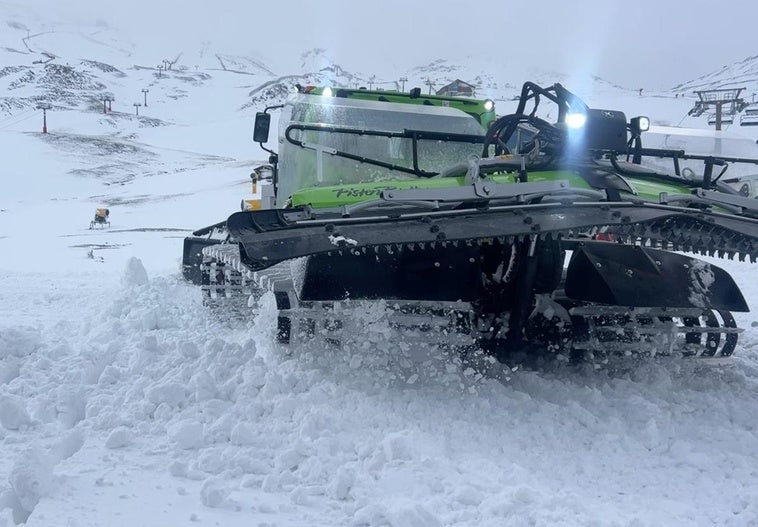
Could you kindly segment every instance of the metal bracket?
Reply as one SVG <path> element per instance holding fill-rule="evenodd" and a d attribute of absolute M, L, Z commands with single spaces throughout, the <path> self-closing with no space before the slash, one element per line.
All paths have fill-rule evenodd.
<path fill-rule="evenodd" d="M 744 212 L 748 212 L 754 214 L 758 214 L 758 200 L 737 195 L 732 195 L 717 191 L 701 189 L 696 189 L 696 195 L 703 199 L 716 204 L 729 205 L 740 208 Z"/>
<path fill-rule="evenodd" d="M 316 176 L 318 182 L 323 182 L 323 153 L 327 153 L 333 155 L 337 154 L 337 149 L 318 144 L 315 144 L 303 142 L 302 145 L 303 148 L 314 150 L 316 153 L 317 171 Z"/>
<path fill-rule="evenodd" d="M 727 194 L 723 192 L 703 189 L 696 189 L 693 194 L 678 194 L 670 195 L 664 192 L 660 194 L 659 200 L 661 204 L 680 203 L 696 203 L 705 205 L 721 207 L 737 214 L 758 215 L 758 200 L 754 198 L 748 198 L 736 195 Z"/>
<path fill-rule="evenodd" d="M 465 182 L 468 184 L 474 184 L 480 180 L 480 164 L 479 166 L 480 159 L 476 156 L 471 156 L 467 161 L 468 168 L 465 177 Z"/>
<path fill-rule="evenodd" d="M 489 200 L 510 199 L 520 201 L 521 197 L 539 194 L 543 195 L 554 194 L 570 191 L 571 187 L 568 180 L 562 180 L 522 183 L 514 183 L 500 184 L 488 179 L 484 179 L 475 182 L 473 185 L 458 187 L 427 189 L 405 189 L 386 191 L 382 191 L 381 200 L 392 202 L 425 201 L 454 202 L 478 200 Z"/>

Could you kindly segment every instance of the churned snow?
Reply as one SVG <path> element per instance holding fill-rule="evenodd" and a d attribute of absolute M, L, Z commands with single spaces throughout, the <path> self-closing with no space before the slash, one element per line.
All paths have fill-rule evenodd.
<path fill-rule="evenodd" d="M 39 134 L 37 119 L 0 130 L 5 165 L 0 203 L 0 477 L 0 526 L 180 525 L 271 526 L 629 526 L 750 526 L 758 523 L 758 315 L 735 314 L 744 330 L 732 366 L 704 368 L 687 361 L 653 361 L 616 370 L 556 366 L 484 376 L 441 354 L 393 337 L 382 310 L 364 312 L 354 341 L 341 350 L 315 345 L 289 349 L 274 343 L 275 309 L 270 294 L 246 317 L 224 317 L 202 305 L 199 290 L 180 279 L 182 239 L 190 231 L 226 218 L 250 192 L 248 172 L 266 157 L 248 142 L 252 114 L 236 112 L 245 99 L 226 72 L 201 81 L 155 80 L 153 72 L 130 71 L 121 89 L 138 92 L 143 83 L 151 85 L 150 117 L 167 122 L 152 128 L 126 114 L 105 117 L 91 111 L 63 110 L 49 113 L 50 134 Z M 607 88 L 597 105 L 677 122 L 689 103 L 663 94 L 643 98 Z M 758 291 L 754 265 L 704 258 L 732 273 L 754 310 Z M 101 205 L 110 208 L 111 228 L 89 230 L 89 220 Z M 214 101 L 220 116 L 202 109 L 208 94 L 220 94 Z"/>
<path fill-rule="evenodd" d="M 45 215 L 23 224 L 12 219 L 34 203 L 56 203 L 41 183 L 18 202 L 2 202 L 3 250 L 18 257 L 0 262 L 0 449 L 0 525 L 177 525 L 190 523 L 236 525 L 665 525 L 749 525 L 758 520 L 758 440 L 754 414 L 758 403 L 758 332 L 752 313 L 738 316 L 744 332 L 732 367 L 704 369 L 685 362 L 643 364 L 622 373 L 565 368 L 511 373 L 507 382 L 461 370 L 453 363 L 412 362 L 413 350 L 392 339 L 379 313 L 367 313 L 365 339 L 344 350 L 322 348 L 284 349 L 273 343 L 273 300 L 265 296 L 257 315 L 247 320 L 221 318 L 201 305 L 199 292 L 180 278 L 181 233 L 132 229 L 144 208 L 161 207 L 164 220 L 151 225 L 193 225 L 194 210 L 181 200 L 112 206 L 110 230 L 89 231 L 89 213 L 98 203 L 83 193 L 48 222 Z M 222 162 L 212 179 L 229 203 L 215 205 L 222 216 L 248 190 L 236 170 L 225 169 Z M 756 292 L 751 265 L 713 260 L 733 273 L 752 305 Z M 160 177 L 131 183 L 134 194 L 162 193 Z M 206 171 L 186 176 L 185 192 L 208 182 Z M 39 173 L 43 182 L 57 173 Z M 91 247 L 101 259 L 86 257 Z"/>

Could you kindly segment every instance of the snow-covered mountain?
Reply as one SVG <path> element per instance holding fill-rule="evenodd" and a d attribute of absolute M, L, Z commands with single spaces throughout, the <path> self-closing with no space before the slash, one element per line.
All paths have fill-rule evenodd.
<path fill-rule="evenodd" d="M 742 97 L 751 102 L 758 89 L 758 55 L 753 55 L 718 69 L 694 79 L 684 82 L 674 87 L 671 91 L 690 94 L 695 90 L 704 90 L 724 88 L 746 88 L 742 93 Z"/>
<path fill-rule="evenodd" d="M 526 79 L 546 86 L 559 81 L 595 106 L 608 107 L 607 101 L 623 100 L 625 112 L 649 115 L 655 123 L 707 127 L 707 114 L 698 119 L 687 119 L 694 89 L 739 85 L 747 87 L 746 97 L 758 89 L 758 59 L 752 57 L 697 79 L 680 84 L 668 92 L 645 92 L 648 97 L 640 98 L 638 87 L 623 87 L 602 78 L 546 70 L 506 67 L 497 59 L 481 55 L 432 60 L 403 70 L 395 70 L 383 65 L 338 63 L 328 49 L 315 48 L 302 52 L 296 67 L 288 69 L 266 50 L 232 53 L 215 47 L 211 41 L 203 40 L 188 46 L 168 46 L 160 52 L 149 52 L 132 42 L 117 30 L 104 23 L 92 26 L 68 26 L 36 21 L 30 25 L 26 10 L 19 8 L 6 13 L 0 44 L 0 118 L 15 120 L 44 102 L 52 104 L 54 111 L 79 110 L 95 114 L 101 110 L 103 97 L 113 98 L 113 112 L 108 127 L 116 117 L 136 113 L 135 104 L 145 104 L 142 89 L 149 90 L 147 103 L 154 106 L 140 109 L 139 126 L 158 126 L 169 122 L 180 123 L 183 116 L 204 111 L 208 120 L 250 115 L 266 106 L 281 103 L 292 91 L 295 84 L 328 84 L 340 86 L 392 89 L 419 87 L 425 93 L 436 90 L 458 78 L 477 86 L 477 96 L 494 99 L 505 114 Z M 665 117 L 657 102 L 678 107 L 676 118 Z M 218 98 L 219 89 L 225 94 Z"/>
<path fill-rule="evenodd" d="M 340 86 L 394 89 L 420 87 L 425 91 L 438 89 L 458 78 L 478 86 L 478 95 L 498 100 L 511 100 L 517 95 L 524 79 L 545 83 L 578 81 L 576 91 L 585 97 L 607 88 L 617 91 L 624 88 L 596 77 L 577 79 L 569 75 L 546 71 L 517 71 L 503 67 L 498 61 L 480 57 L 465 56 L 459 60 L 438 59 L 403 70 L 387 70 L 386 66 L 362 64 L 358 67 L 338 63 L 327 49 L 316 48 L 302 52 L 297 69 L 287 70 L 277 64 L 276 57 L 265 57 L 261 51 L 244 54 L 229 53 L 216 48 L 210 41 L 199 41 L 194 46 L 179 48 L 171 46 L 159 53 L 148 53 L 105 23 L 94 26 L 69 26 L 47 22 L 41 17 L 32 24 L 27 20 L 31 15 L 21 8 L 10 10 L 6 6 L 4 25 L 6 29 L 0 38 L 0 83 L 4 94 L 0 100 L 0 112 L 8 116 L 44 101 L 58 107 L 98 109 L 103 97 L 115 97 L 117 107 L 129 111 L 141 94 L 127 93 L 124 88 L 135 85 L 163 91 L 166 97 L 178 99 L 185 95 L 187 85 L 199 87 L 213 78 L 240 89 L 226 101 L 232 109 L 245 109 L 279 103 L 295 83 L 327 83 Z"/>

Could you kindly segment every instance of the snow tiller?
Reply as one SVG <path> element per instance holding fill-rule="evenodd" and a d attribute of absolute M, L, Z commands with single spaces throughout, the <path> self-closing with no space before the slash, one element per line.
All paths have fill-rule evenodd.
<path fill-rule="evenodd" d="M 722 268 L 680 252 L 755 261 L 758 254 L 758 201 L 743 195 L 722 180 L 728 166 L 758 164 L 758 160 L 642 147 L 642 136 L 651 126 L 646 116 L 628 120 L 621 111 L 592 109 L 558 83 L 546 89 L 530 82 L 524 84 L 515 113 L 497 118 L 492 101 L 422 95 L 417 88 L 408 93 L 305 87 L 281 107 L 279 153 L 270 152 L 271 184 L 264 185 L 257 209 L 233 213 L 226 221 L 197 231 L 184 241 L 184 277 L 200 285 L 208 302 L 273 291 L 278 310 L 278 340 L 285 342 L 319 339 L 337 343 L 361 330 L 347 323 L 345 314 L 360 304 L 379 303 L 386 306 L 388 322 L 407 338 L 482 350 L 504 361 L 516 354 L 552 350 L 576 357 L 599 353 L 682 355 L 707 359 L 723 359 L 734 352 L 739 332 L 731 312 L 749 310 L 734 280 Z M 269 108 L 256 116 L 254 137 L 262 146 L 269 138 Z M 539 116 L 551 112 L 556 123 Z"/>

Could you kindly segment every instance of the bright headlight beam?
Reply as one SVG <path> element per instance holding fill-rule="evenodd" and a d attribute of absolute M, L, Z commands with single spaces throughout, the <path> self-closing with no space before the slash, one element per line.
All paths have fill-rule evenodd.
<path fill-rule="evenodd" d="M 332 90 L 330 87 L 325 87 L 322 92 L 322 95 L 326 97 L 330 97 L 333 95 Z"/>
<path fill-rule="evenodd" d="M 587 118 L 585 114 L 581 113 L 568 113 L 565 119 L 566 125 L 570 128 L 576 129 L 581 128 L 585 125 Z"/>
<path fill-rule="evenodd" d="M 494 108 L 494 103 L 493 101 L 488 99 L 489 100 L 485 100 L 484 105 L 484 107 L 485 111 L 489 112 L 490 111 Z"/>

